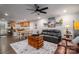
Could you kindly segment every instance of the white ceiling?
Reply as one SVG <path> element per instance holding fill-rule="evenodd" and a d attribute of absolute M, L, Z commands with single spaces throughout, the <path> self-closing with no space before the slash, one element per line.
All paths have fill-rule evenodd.
<path fill-rule="evenodd" d="M 38 16 L 38 15 L 34 13 L 35 14 L 30 14 L 33 12 L 25 9 L 28 9 L 29 7 L 29 9 L 33 7 L 33 4 L 14 4 L 16 5 L 11 4 L 7 5 L 3 4 L 5 5 L 0 5 L 0 11 L 4 13 L 7 12 L 8 14 L 9 15 L 5 18 L 8 20 L 21 20 L 25 19 L 30 20 L 36 20 Z M 79 5 L 78 4 L 74 5 L 70 4 L 71 5 L 61 4 L 40 4 L 38 5 L 42 8 L 43 7 L 48 7 L 48 9 L 44 11 L 48 12 L 46 13 L 48 14 L 42 14 L 42 12 L 39 16 L 43 18 L 47 18 L 52 16 L 63 15 L 63 13 L 64 15 L 63 10 L 67 10 L 67 14 L 74 14 L 79 13 Z"/>

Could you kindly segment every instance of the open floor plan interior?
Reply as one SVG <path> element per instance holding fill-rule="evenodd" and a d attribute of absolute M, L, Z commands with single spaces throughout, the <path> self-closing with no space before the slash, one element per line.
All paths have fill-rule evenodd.
<path fill-rule="evenodd" d="M 0 54 L 78 54 L 79 52 L 79 4 L 0 4 Z"/>

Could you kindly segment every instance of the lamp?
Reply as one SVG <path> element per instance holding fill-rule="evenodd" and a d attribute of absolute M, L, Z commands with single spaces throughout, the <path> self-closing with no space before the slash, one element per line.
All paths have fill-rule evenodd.
<path fill-rule="evenodd" d="M 70 28 L 70 25 L 67 25 L 64 27 L 69 28 Z"/>
<path fill-rule="evenodd" d="M 66 34 L 70 34 L 69 30 L 68 30 L 70 27 L 70 25 L 67 25 L 65 26 L 66 30 Z"/>

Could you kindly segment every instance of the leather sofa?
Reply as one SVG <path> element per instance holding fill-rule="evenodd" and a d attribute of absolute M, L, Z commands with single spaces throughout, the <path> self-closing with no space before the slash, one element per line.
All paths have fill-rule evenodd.
<path fill-rule="evenodd" d="M 44 30 L 42 31 L 43 39 L 46 41 L 58 44 L 61 40 L 61 31 L 56 29 L 52 29 L 54 30 Z"/>

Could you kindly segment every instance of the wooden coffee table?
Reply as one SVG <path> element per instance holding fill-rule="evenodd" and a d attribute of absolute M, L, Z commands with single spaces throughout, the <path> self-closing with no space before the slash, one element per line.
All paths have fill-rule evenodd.
<path fill-rule="evenodd" d="M 44 40 L 43 42 L 43 36 L 37 35 L 39 36 L 34 36 L 30 35 L 32 36 L 28 36 L 28 44 L 37 49 L 38 49 L 42 47 L 44 43 L 43 44 Z"/>

